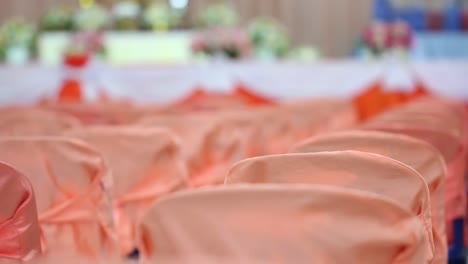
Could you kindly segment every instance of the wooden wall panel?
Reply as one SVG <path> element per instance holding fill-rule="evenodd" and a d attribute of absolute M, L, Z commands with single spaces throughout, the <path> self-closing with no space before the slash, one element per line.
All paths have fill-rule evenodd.
<path fill-rule="evenodd" d="M 240 12 L 243 24 L 257 16 L 271 16 L 282 22 L 288 29 L 290 36 L 295 44 L 310 44 L 319 48 L 327 56 L 344 56 L 350 54 L 361 31 L 370 19 L 370 13 L 372 0 L 230 0 Z M 60 4 L 77 5 L 78 0 L 0 0 L 0 22 L 14 16 L 24 17 L 31 21 L 37 21 L 45 10 L 52 4 Z M 205 5 L 219 0 L 191 0 L 189 6 L 188 17 L 193 19 L 198 11 Z"/>

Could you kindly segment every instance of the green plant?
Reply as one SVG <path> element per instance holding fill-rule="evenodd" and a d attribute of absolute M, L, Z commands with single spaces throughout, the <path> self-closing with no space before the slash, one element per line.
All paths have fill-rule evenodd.
<path fill-rule="evenodd" d="M 235 9 L 232 5 L 221 3 L 215 3 L 208 6 L 201 11 L 198 15 L 198 22 L 200 26 L 204 27 L 208 27 L 219 26 L 219 27 L 228 26 L 226 27 L 234 26 L 239 22 L 239 16 Z"/>
<path fill-rule="evenodd" d="M 258 18 L 250 23 L 248 29 L 249 35 L 253 44 L 254 44 L 257 55 L 261 57 L 267 56 L 274 57 L 280 57 L 285 56 L 289 48 L 289 40 L 284 27 L 274 20 L 269 18 Z"/>
<path fill-rule="evenodd" d="M 73 14 L 72 9 L 62 6 L 54 6 L 47 11 L 45 15 L 41 18 L 40 23 L 40 29 L 46 31 L 71 31 L 73 28 Z"/>
<path fill-rule="evenodd" d="M 9 20 L 0 27 L 0 60 L 4 60 L 6 55 L 7 50 L 11 47 L 19 46 L 24 47 L 31 51 L 33 46 L 36 32 L 35 28 L 21 19 L 15 19 L 17 18 Z"/>
<path fill-rule="evenodd" d="M 74 23 L 77 30 L 84 31 L 93 31 L 106 29 L 109 25 L 110 20 L 110 16 L 107 10 L 103 7 L 97 4 L 95 4 L 89 7 L 81 9 L 75 14 L 74 19 Z"/>
<path fill-rule="evenodd" d="M 172 9 L 167 3 L 158 1 L 156 1 L 147 6 L 143 13 L 143 23 L 146 28 L 150 28 L 156 30 L 167 30 L 175 27 L 179 25 L 182 19 L 183 13 L 180 11 Z"/>

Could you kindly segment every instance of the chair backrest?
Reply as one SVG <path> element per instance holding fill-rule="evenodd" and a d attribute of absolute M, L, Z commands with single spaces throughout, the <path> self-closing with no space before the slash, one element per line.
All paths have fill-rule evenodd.
<path fill-rule="evenodd" d="M 76 119 L 70 116 L 66 115 L 34 108 L 28 109 L 17 109 L 10 112 L 2 113 L 0 115 L 0 136 L 53 136 L 60 135 L 65 130 L 80 126 L 80 122 Z"/>
<path fill-rule="evenodd" d="M 289 113 L 289 117 L 294 125 L 295 129 L 296 140 L 302 140 L 321 133 L 333 131 L 348 128 L 352 126 L 357 122 L 358 117 L 351 102 L 343 100 L 329 99 L 324 98 L 297 102 L 289 102 L 283 105 L 282 108 Z"/>
<path fill-rule="evenodd" d="M 38 220 L 35 198 L 32 186 L 28 179 L 17 171 L 6 164 L 0 163 L 0 201 L 2 201 L 0 207 L 0 263 L 2 258 L 3 259 L 28 261 L 36 257 L 41 254 L 40 234 Z"/>
<path fill-rule="evenodd" d="M 409 166 L 417 171 L 424 179 L 428 185 L 430 193 L 431 212 L 435 249 L 435 254 L 434 259 L 440 262 L 447 262 L 447 242 L 445 224 L 445 209 L 444 198 L 446 170 L 445 162 L 437 150 L 429 144 L 420 140 L 406 136 L 373 131 L 345 131 L 326 135 L 314 137 L 299 144 L 293 148 L 292 152 L 297 153 L 310 153 L 328 151 L 342 151 L 351 150 L 367 152 L 379 154 L 399 161 Z"/>
<path fill-rule="evenodd" d="M 176 115 L 178 114 L 154 116 L 148 119 L 143 120 L 138 124 L 143 127 L 164 128 L 168 129 L 180 139 L 181 144 L 182 154 L 188 165 L 191 183 L 194 187 L 198 187 L 208 185 L 218 185 L 224 183 L 224 178 L 230 167 L 234 163 L 245 158 L 247 149 L 242 131 L 242 127 L 233 125 L 227 119 L 223 119 L 224 115 L 220 115 L 211 113 L 196 113 L 198 114 Z"/>
<path fill-rule="evenodd" d="M 129 253 L 135 248 L 135 226 L 151 204 L 161 197 L 168 194 L 188 187 L 187 168 L 180 155 L 180 149 L 173 136 L 168 131 L 159 129 L 123 126 L 102 126 L 100 127 L 89 127 L 69 132 L 67 135 L 81 139 L 88 143 L 102 154 L 112 172 L 114 182 L 112 195 L 115 211 L 121 251 L 122 255 Z"/>
<path fill-rule="evenodd" d="M 149 263 L 156 258 L 172 257 L 186 259 L 193 254 L 238 261 L 247 259 L 249 263 L 257 259 L 271 263 L 375 263 L 376 258 L 382 263 L 423 263 L 428 249 L 420 246 L 424 239 L 424 229 L 412 214 L 386 198 L 372 193 L 326 186 L 291 185 L 287 186 L 273 185 L 259 185 L 204 189 L 179 194 L 162 200 L 155 204 L 142 221 L 139 234 L 143 263 Z"/>
<path fill-rule="evenodd" d="M 379 155 L 371 153 L 354 151 L 339 151 L 337 152 L 328 152 L 267 156 L 248 159 L 235 164 L 226 178 L 226 184 L 252 183 L 299 184 L 317 184 L 339 186 L 373 192 L 391 198 L 403 207 L 419 217 L 422 224 L 427 228 L 426 245 L 432 250 L 434 249 L 430 209 L 430 200 L 428 187 L 421 175 L 411 168 L 395 160 Z"/>
<path fill-rule="evenodd" d="M 43 250 L 47 253 L 70 252 L 94 256 L 112 252 L 115 248 L 115 240 L 111 210 L 108 197 L 104 190 L 110 187 L 110 176 L 101 155 L 83 142 L 71 139 L 56 137 L 5 137 L 0 139 L 0 161 L 10 164 L 27 176 L 35 190 Z"/>
<path fill-rule="evenodd" d="M 465 133 L 462 119 L 463 113 L 454 106 L 450 104 L 440 103 L 430 103 L 424 104 L 418 100 L 414 105 L 410 104 L 403 108 L 394 110 L 377 117 L 362 125 L 362 129 L 388 132 L 406 135 L 426 141 L 438 149 L 444 158 L 447 164 L 447 178 L 445 188 L 446 221 L 451 221 L 458 218 L 465 217 L 466 213 L 465 169 L 465 160 L 466 152 L 464 144 L 464 137 Z M 448 232 L 449 240 L 451 240 L 451 232 Z"/>
<path fill-rule="evenodd" d="M 97 103 L 55 103 L 42 105 L 43 108 L 53 111 L 70 115 L 80 120 L 84 124 L 89 125 L 98 124 L 102 125 L 109 124 L 125 124 L 133 122 L 139 118 L 145 111 L 152 112 L 156 110 L 148 109 L 141 109 L 128 102 L 99 102 Z"/>

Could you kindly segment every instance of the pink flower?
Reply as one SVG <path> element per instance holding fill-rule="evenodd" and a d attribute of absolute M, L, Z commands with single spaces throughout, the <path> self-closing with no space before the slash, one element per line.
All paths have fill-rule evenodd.
<path fill-rule="evenodd" d="M 372 49 L 377 50 L 383 50 L 387 48 L 391 47 L 391 39 L 388 25 L 382 22 L 376 22 L 371 25 L 367 27 L 364 33 L 364 41 L 367 46 Z"/>
<path fill-rule="evenodd" d="M 411 28 L 406 22 L 402 21 L 397 21 L 392 24 L 391 31 L 391 39 L 392 47 L 397 48 L 399 48 L 410 49 L 412 44 L 412 30 Z"/>

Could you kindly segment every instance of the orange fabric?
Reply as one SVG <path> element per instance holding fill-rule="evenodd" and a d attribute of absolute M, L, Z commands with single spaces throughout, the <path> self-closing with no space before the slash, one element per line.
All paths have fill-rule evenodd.
<path fill-rule="evenodd" d="M 383 89 L 383 84 L 381 80 L 378 80 L 371 84 L 368 89 L 365 90 L 360 94 L 354 98 L 353 102 L 359 114 L 360 121 L 366 120 L 392 108 L 399 106 L 409 101 L 419 98 L 428 94 L 427 89 L 421 81 L 417 81 L 412 92 L 404 92 L 396 90 L 392 91 Z"/>
<path fill-rule="evenodd" d="M 37 205 L 41 231 L 42 247 L 45 253 L 63 253 L 67 252 L 95 256 L 113 252 L 115 241 L 112 228 L 113 224 L 107 197 L 102 188 L 110 188 L 110 179 L 104 161 L 100 155 L 81 141 L 55 137 L 9 137 L 0 139 L 0 160 L 12 165 L 28 177 L 36 191 Z"/>
<path fill-rule="evenodd" d="M 226 178 L 226 184 L 252 183 L 301 184 L 316 184 L 338 186 L 372 192 L 390 198 L 419 218 L 422 225 L 426 230 L 426 239 L 425 243 L 429 253 L 427 260 L 432 261 L 434 248 L 431 219 L 429 190 L 421 175 L 409 167 L 392 159 L 371 153 L 352 151 L 341 151 L 337 152 L 328 152 L 280 155 L 260 157 L 245 160 L 234 165 Z"/>
<path fill-rule="evenodd" d="M 439 150 L 447 164 L 448 171 L 446 183 L 445 197 L 446 215 L 446 221 L 450 222 L 457 218 L 465 217 L 466 211 L 466 201 L 464 167 L 464 162 L 466 151 L 464 147 L 464 126 L 462 121 L 463 111 L 457 110 L 457 105 L 433 98 L 426 98 L 397 109 L 390 111 L 371 120 L 363 125 L 363 129 L 377 130 L 408 135 L 425 141 L 431 144 Z M 447 232 L 448 240 L 451 241 L 452 234 L 452 230 L 448 229 Z"/>
<path fill-rule="evenodd" d="M 248 142 L 244 133 L 244 127 L 239 126 L 235 123 L 230 122 L 230 118 L 224 119 L 224 115 L 207 113 L 195 113 L 184 115 L 163 115 L 147 118 L 139 122 L 140 126 L 147 127 L 152 127 L 167 128 L 181 140 L 182 154 L 185 161 L 188 165 L 191 184 L 195 187 L 199 187 L 207 185 L 218 185 L 224 183 L 224 177 L 232 164 L 246 157 L 248 150 Z"/>
<path fill-rule="evenodd" d="M 220 258 L 237 263 L 256 263 L 256 259 L 269 263 L 376 263 L 376 259 L 381 263 L 424 263 L 427 248 L 420 246 L 424 239 L 424 229 L 416 218 L 393 202 L 373 193 L 323 186 L 292 185 L 288 186 L 270 185 L 258 186 L 233 186 L 226 188 L 213 188 L 181 193 L 159 201 L 144 218 L 140 227 L 139 238 L 142 255 L 142 263 L 154 263 L 156 259 L 173 258 L 188 261 L 192 255 Z"/>
<path fill-rule="evenodd" d="M 123 102 L 110 102 L 88 103 L 74 103 L 70 102 L 56 103 L 45 103 L 41 105 L 42 108 L 53 111 L 70 115 L 80 120 L 84 125 L 103 124 L 110 124 L 114 125 L 131 123 L 140 118 L 145 113 L 150 114 L 159 112 L 159 108 L 156 107 L 152 108 L 137 107 L 125 101 Z"/>
<path fill-rule="evenodd" d="M 63 131 L 71 128 L 80 126 L 80 122 L 74 118 L 70 116 L 33 108 L 20 108 L 22 109 L 6 110 L 0 113 L 0 135 L 5 136 L 45 136 L 60 135 Z"/>
<path fill-rule="evenodd" d="M 187 170 L 179 153 L 179 148 L 171 134 L 164 130 L 147 128 L 127 127 L 91 127 L 70 131 L 67 135 L 82 139 L 98 150 L 102 154 L 113 173 L 114 183 L 112 193 L 112 197 L 115 216 L 120 245 L 121 253 L 125 255 L 133 251 L 136 246 L 135 241 L 135 229 L 138 221 L 152 203 L 161 197 L 175 191 L 188 187 Z"/>
<path fill-rule="evenodd" d="M 0 199 L 1 203 L 0 210 L 0 263 L 2 259 L 11 260 L 29 261 L 41 254 L 40 234 L 38 220 L 36 205 L 33 189 L 27 178 L 14 169 L 0 162 Z"/>
<path fill-rule="evenodd" d="M 428 185 L 430 193 L 431 209 L 431 218 L 433 226 L 434 243 L 435 245 L 434 263 L 447 263 L 448 253 L 445 223 L 445 210 L 444 197 L 446 170 L 445 162 L 437 150 L 429 144 L 423 141 L 406 136 L 372 131 L 346 131 L 328 135 L 320 136 L 309 139 L 294 147 L 292 152 L 301 153 L 309 153 L 325 151 L 339 151 L 352 150 L 368 152 L 379 154 L 399 161 L 411 167 L 421 174 Z"/>

